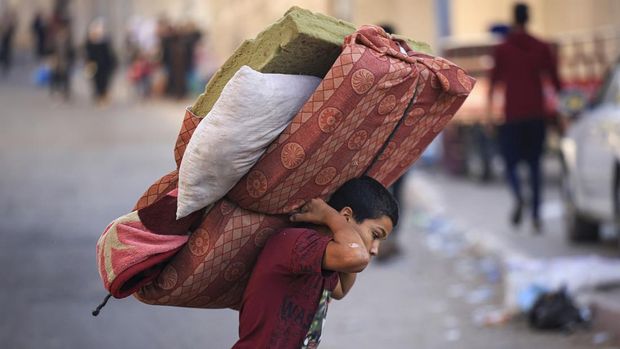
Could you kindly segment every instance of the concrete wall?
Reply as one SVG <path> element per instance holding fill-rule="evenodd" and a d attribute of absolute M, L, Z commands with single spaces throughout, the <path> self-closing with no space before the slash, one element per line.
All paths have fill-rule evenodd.
<path fill-rule="evenodd" d="M 356 0 L 353 9 L 352 21 L 356 24 L 372 24 L 389 23 L 395 26 L 395 30 L 400 34 L 415 40 L 422 41 L 434 45 L 436 40 L 437 33 L 435 19 L 434 0 L 420 0 L 412 1 L 390 0 L 377 1 L 373 0 Z"/>
<path fill-rule="evenodd" d="M 575 31 L 588 31 L 593 28 L 612 27 L 620 25 L 620 1 L 616 0 L 547 0 L 541 1 L 542 14 L 544 17 L 544 28 L 545 32 L 551 35 L 558 33 L 569 33 Z"/>
<path fill-rule="evenodd" d="M 50 12 L 53 4 L 51 0 L 0 0 L 0 12 L 2 12 L 9 7 L 13 9 L 17 12 L 17 30 L 15 40 L 16 47 L 31 47 L 30 25 L 36 11 L 40 9 L 46 11 Z"/>
<path fill-rule="evenodd" d="M 105 17 L 114 44 L 118 50 L 122 49 L 125 36 L 129 21 L 134 16 L 140 16 L 146 18 L 156 18 L 164 16 L 174 21 L 193 20 L 203 28 L 207 28 L 212 18 L 210 8 L 210 2 L 206 0 L 177 0 L 173 1 L 161 0 L 70 0 L 70 11 L 72 15 L 73 33 L 76 44 L 80 44 L 85 41 L 88 25 L 95 17 Z M 30 48 L 32 44 L 30 32 L 30 25 L 36 11 L 40 9 L 49 14 L 52 10 L 55 0 L 0 0 L 0 12 L 3 7 L 11 6 L 18 11 L 18 30 L 16 34 L 16 46 L 22 48 Z"/>
<path fill-rule="evenodd" d="M 289 8 L 294 5 L 349 21 L 357 25 L 366 24 L 376 24 L 389 22 L 394 25 L 399 33 L 415 39 L 431 43 L 435 40 L 436 33 L 434 21 L 433 0 L 419 0 L 415 1 L 389 0 L 378 1 L 374 0 L 272 0 L 268 1 L 246 0 L 212 0 L 212 20 L 210 29 L 214 34 L 212 44 L 217 53 L 217 57 L 221 59 L 227 58 L 243 40 L 254 36 L 267 26 L 279 18 Z"/>
<path fill-rule="evenodd" d="M 95 16 L 107 16 L 115 45 L 121 49 L 128 20 L 134 15 L 155 18 L 164 15 L 174 21 L 190 19 L 209 32 L 215 57 L 220 61 L 225 59 L 244 39 L 251 38 L 282 15 L 291 6 L 295 5 L 347 20 L 357 25 L 388 22 L 394 25 L 399 33 L 417 40 L 425 41 L 433 46 L 437 45 L 438 33 L 435 9 L 439 1 L 447 1 L 450 14 L 452 36 L 471 36 L 486 32 L 491 24 L 500 22 L 507 23 L 511 22 L 511 9 L 515 0 L 298 0 L 79 0 L 70 0 L 74 21 L 74 33 L 76 42 L 83 42 L 88 24 Z M 562 33 L 608 26 L 616 26 L 620 15 L 620 0 L 530 0 L 532 15 L 530 29 L 535 33 L 547 37 Z M 30 47 L 30 23 L 36 8 L 42 8 L 49 11 L 53 5 L 54 0 L 0 0 L 0 7 L 13 4 L 19 13 L 19 28 L 16 41 L 19 47 Z"/>
<path fill-rule="evenodd" d="M 210 45 L 215 49 L 215 57 L 220 61 L 224 60 L 246 39 L 252 38 L 283 15 L 293 4 L 316 12 L 329 13 L 328 2 L 320 0 L 299 0 L 295 1 L 285 0 L 270 0 L 266 1 L 250 0 L 211 0 L 211 11 L 209 15 L 211 22 L 209 28 L 211 41 Z"/>
<path fill-rule="evenodd" d="M 530 5 L 530 30 L 535 33 L 549 37 L 576 31 L 589 31 L 593 29 L 608 26 L 617 26 L 620 15 L 620 1 L 614 0 L 530 0 L 525 2 Z M 487 31 L 490 25 L 497 23 L 511 23 L 514 0 L 451 0 L 451 8 L 453 35 L 460 36 L 476 35 Z"/>

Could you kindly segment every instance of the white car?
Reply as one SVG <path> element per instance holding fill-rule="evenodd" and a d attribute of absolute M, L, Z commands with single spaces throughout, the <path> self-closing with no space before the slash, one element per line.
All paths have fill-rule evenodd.
<path fill-rule="evenodd" d="M 594 240 L 598 238 L 600 230 L 605 227 L 617 232 L 620 220 L 619 212 L 620 204 L 620 62 L 618 62 L 607 77 L 594 102 L 586 109 L 580 112 L 578 117 L 569 128 L 561 143 L 561 148 L 565 173 L 562 187 L 565 206 L 565 218 L 568 237 L 573 241 Z"/>

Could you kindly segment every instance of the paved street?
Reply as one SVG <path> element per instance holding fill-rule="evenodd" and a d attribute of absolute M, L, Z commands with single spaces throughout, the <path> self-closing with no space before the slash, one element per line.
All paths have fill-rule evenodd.
<path fill-rule="evenodd" d="M 531 224 L 530 211 L 525 209 L 521 226 L 513 227 L 508 224 L 512 201 L 508 188 L 501 178 L 491 183 L 483 184 L 463 178 L 441 174 L 432 176 L 432 180 L 435 208 L 443 213 L 461 228 L 474 234 L 483 240 L 496 240 L 506 252 L 522 254 L 535 258 L 544 258 L 560 256 L 572 256 L 588 254 L 598 254 L 610 257 L 617 257 L 620 253 L 617 242 L 613 240 L 600 243 L 584 244 L 571 243 L 566 237 L 562 215 L 563 209 L 559 189 L 560 163 L 556 158 L 547 157 L 545 164 L 546 179 L 542 210 L 543 234 L 535 234 Z M 430 180 L 428 175 L 420 177 Z"/>
<path fill-rule="evenodd" d="M 236 339 L 237 313 L 229 310 L 204 310 L 147 306 L 133 299 L 111 300 L 95 319 L 89 314 L 106 294 L 98 277 L 94 253 L 97 239 L 107 223 L 128 211 L 147 186 L 174 167 L 172 150 L 187 101 L 178 102 L 162 101 L 133 102 L 122 84 L 118 84 L 113 104 L 105 108 L 93 107 L 88 98 L 87 85 L 76 74 L 74 99 L 68 105 L 49 97 L 47 91 L 35 88 L 29 81 L 30 70 L 22 66 L 19 71 L 0 83 L 0 232 L 2 239 L 0 246 L 0 278 L 3 282 L 0 292 L 0 347 L 7 348 L 229 348 Z M 593 331 L 581 330 L 572 335 L 532 332 L 522 320 L 494 326 L 481 326 L 477 321 L 480 311 L 499 308 L 502 302 L 502 280 L 490 281 L 481 276 L 476 266 L 487 257 L 462 248 L 449 253 L 429 240 L 428 217 L 438 214 L 461 231 L 473 231 L 479 241 L 492 236 L 502 247 L 539 257 L 588 254 L 617 255 L 617 247 L 603 244 L 582 246 L 567 245 L 561 231 L 558 199 L 553 187 L 548 187 L 545 210 L 545 232 L 541 237 L 530 234 L 527 224 L 517 232 L 506 225 L 508 194 L 500 183 L 485 186 L 416 168 L 407 182 L 407 200 L 399 240 L 405 252 L 389 264 L 373 264 L 363 273 L 348 298 L 331 303 L 321 348 L 546 348 L 615 348 L 611 339 Z"/>

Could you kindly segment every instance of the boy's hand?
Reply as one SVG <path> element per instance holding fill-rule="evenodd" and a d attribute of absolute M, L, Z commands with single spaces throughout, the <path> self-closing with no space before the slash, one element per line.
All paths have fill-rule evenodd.
<path fill-rule="evenodd" d="M 294 222 L 306 222 L 318 225 L 323 225 L 327 227 L 333 235 L 333 240 L 328 243 L 325 252 L 322 265 L 323 269 L 347 273 L 357 273 L 363 270 L 368 264 L 370 260 L 370 255 L 362 237 L 358 226 L 354 222 L 350 222 L 349 218 L 334 209 L 321 199 L 316 198 L 311 200 L 290 216 L 290 220 Z M 342 284 L 343 288 L 349 286 Z M 343 289 L 343 295 L 347 292 Z"/>
<path fill-rule="evenodd" d="M 335 209 L 330 206 L 323 200 L 319 198 L 314 198 L 301 207 L 299 211 L 291 214 L 290 219 L 293 222 L 305 222 L 320 225 L 326 225 L 328 217 L 334 215 L 338 215 L 338 213 Z"/>

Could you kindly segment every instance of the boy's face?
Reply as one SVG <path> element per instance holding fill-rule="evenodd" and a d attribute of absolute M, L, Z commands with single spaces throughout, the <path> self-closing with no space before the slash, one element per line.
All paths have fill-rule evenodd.
<path fill-rule="evenodd" d="M 388 216 L 382 216 L 375 219 L 366 219 L 360 223 L 351 218 L 353 223 L 357 224 L 358 230 L 366 248 L 371 256 L 375 256 L 378 255 L 380 243 L 387 238 L 394 228 L 391 220 Z"/>

